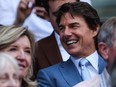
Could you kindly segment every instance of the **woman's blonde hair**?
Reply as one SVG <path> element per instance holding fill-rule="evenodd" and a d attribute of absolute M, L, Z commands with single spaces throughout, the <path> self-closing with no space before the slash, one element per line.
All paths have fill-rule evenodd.
<path fill-rule="evenodd" d="M 33 57 L 35 48 L 35 41 L 34 36 L 27 28 L 19 26 L 13 25 L 11 26 L 0 26 L 0 51 L 3 49 L 7 48 L 7 47 L 13 43 L 19 38 L 24 35 L 26 35 L 28 38 L 30 42 L 32 51 L 32 56 L 31 54 L 32 58 L 32 62 L 33 61 Z M 29 69 L 28 74 L 24 79 L 28 84 L 33 85 L 35 85 L 35 81 L 34 84 L 33 83 L 30 79 L 33 75 L 32 63 Z"/>

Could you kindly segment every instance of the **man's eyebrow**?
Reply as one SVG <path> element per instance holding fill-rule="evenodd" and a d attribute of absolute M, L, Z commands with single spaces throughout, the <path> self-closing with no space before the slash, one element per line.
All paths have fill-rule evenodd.
<path fill-rule="evenodd" d="M 77 22 L 73 22 L 75 23 L 71 23 L 68 25 L 81 25 Z"/>
<path fill-rule="evenodd" d="M 59 24 L 58 27 L 63 27 L 63 25 L 61 24 Z"/>

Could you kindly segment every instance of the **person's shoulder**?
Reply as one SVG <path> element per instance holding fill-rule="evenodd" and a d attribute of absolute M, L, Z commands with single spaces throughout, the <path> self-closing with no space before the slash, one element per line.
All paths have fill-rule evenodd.
<path fill-rule="evenodd" d="M 62 76 L 61 73 L 61 68 L 63 68 L 63 65 L 67 63 L 68 62 L 63 62 L 63 61 L 59 63 L 51 66 L 47 68 L 41 69 L 39 70 L 38 74 L 38 78 L 42 76 L 42 77 L 46 78 L 46 76 L 49 76 L 51 78 L 56 78 Z"/>
<path fill-rule="evenodd" d="M 49 42 L 55 40 L 55 37 L 53 33 L 51 35 L 44 38 L 36 42 L 37 44 L 41 44 Z"/>
<path fill-rule="evenodd" d="M 59 66 L 60 68 L 65 62 L 64 63 L 63 61 L 59 63 L 48 67 L 43 69 L 40 69 L 40 71 L 50 72 L 59 70 Z"/>
<path fill-rule="evenodd" d="M 40 70 L 47 71 L 54 70 L 58 69 L 59 65 L 63 62 L 60 62 L 60 63 L 50 66 L 46 68 Z"/>

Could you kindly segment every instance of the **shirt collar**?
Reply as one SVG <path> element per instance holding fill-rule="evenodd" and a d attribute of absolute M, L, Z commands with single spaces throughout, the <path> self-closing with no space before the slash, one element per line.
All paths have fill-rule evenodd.
<path fill-rule="evenodd" d="M 86 58 L 97 71 L 98 73 L 98 52 L 96 50 L 95 52 L 88 56 Z M 79 61 L 83 58 L 79 58 L 71 56 L 71 59 L 78 69 L 79 65 Z"/>
<path fill-rule="evenodd" d="M 97 71 L 98 73 L 98 52 L 96 51 L 87 57 L 86 58 Z"/>

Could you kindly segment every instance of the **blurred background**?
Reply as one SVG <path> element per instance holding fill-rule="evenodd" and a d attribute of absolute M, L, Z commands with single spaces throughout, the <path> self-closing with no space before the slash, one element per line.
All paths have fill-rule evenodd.
<path fill-rule="evenodd" d="M 109 17 L 116 16 L 116 0 L 91 0 L 92 4 L 93 7 L 97 10 L 99 15 L 102 21 L 103 20 L 104 21 L 105 20 L 109 18 Z"/>

